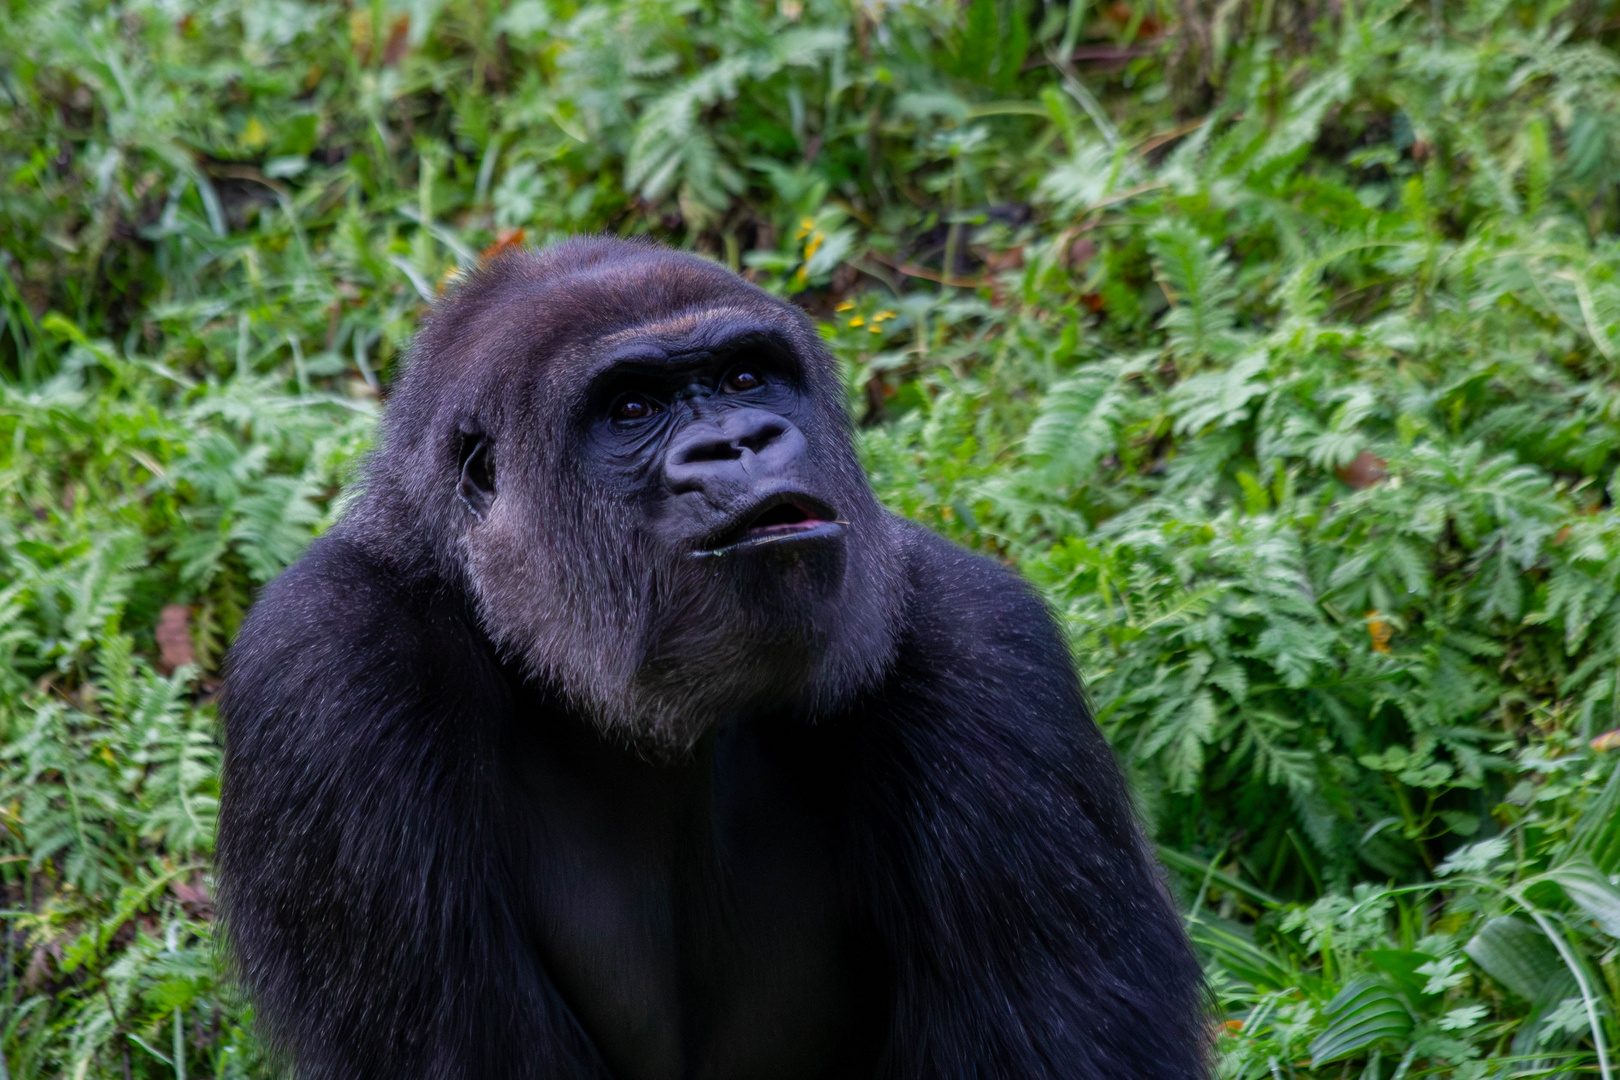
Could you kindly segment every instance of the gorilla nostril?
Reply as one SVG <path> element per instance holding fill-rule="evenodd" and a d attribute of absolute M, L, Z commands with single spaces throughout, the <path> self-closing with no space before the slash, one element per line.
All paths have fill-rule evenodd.
<path fill-rule="evenodd" d="M 743 449 L 758 453 L 786 434 L 788 424 L 774 417 L 737 437 L 737 445 Z"/>
<path fill-rule="evenodd" d="M 738 447 L 757 454 L 764 450 L 766 446 L 780 438 L 786 431 L 786 424 L 773 418 L 773 420 L 756 426 L 736 438 L 733 443 Z"/>
<path fill-rule="evenodd" d="M 774 416 L 746 417 L 742 423 L 722 424 L 677 447 L 670 457 L 676 465 L 693 465 L 708 462 L 722 462 L 739 460 L 746 451 L 757 455 L 783 436 L 789 428 L 786 422 Z"/>
<path fill-rule="evenodd" d="M 741 450 L 733 444 L 733 440 L 721 436 L 695 442 L 681 449 L 675 456 L 679 464 L 698 464 L 706 462 L 735 460 L 741 456 Z"/>

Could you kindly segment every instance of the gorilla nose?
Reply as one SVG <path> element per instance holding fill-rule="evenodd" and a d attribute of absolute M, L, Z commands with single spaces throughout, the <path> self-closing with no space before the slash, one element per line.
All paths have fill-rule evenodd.
<path fill-rule="evenodd" d="M 667 452 L 664 469 L 666 482 L 672 491 L 679 493 L 750 484 L 786 473 L 807 448 L 803 434 L 792 424 L 776 414 L 761 410 L 745 409 L 728 412 L 716 421 L 692 424 L 676 438 Z"/>

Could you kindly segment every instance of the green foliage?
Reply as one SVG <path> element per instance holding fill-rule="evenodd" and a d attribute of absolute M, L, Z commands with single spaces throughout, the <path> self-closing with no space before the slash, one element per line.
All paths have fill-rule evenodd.
<path fill-rule="evenodd" d="M 1131 774 L 1219 996 L 1221 1073 L 1229 1078 L 1608 1075 L 1620 1036 L 1620 776 L 1607 732 L 1620 727 L 1620 69 L 1612 4 L 1551 0 L 1265 4 L 846 3 L 841 0 L 557 0 L 318 3 L 301 0 L 10 0 L 0 24 L 0 810 L 7 955 L 0 1052 L 7 1076 L 266 1074 L 215 951 L 208 875 L 220 757 L 213 708 L 221 656 L 254 592 L 333 519 L 371 431 L 377 401 L 425 306 L 488 247 L 595 231 L 654 235 L 725 262 L 813 312 L 846 368 L 868 467 L 890 506 L 1023 569 L 1067 621 L 1103 725 Z"/>

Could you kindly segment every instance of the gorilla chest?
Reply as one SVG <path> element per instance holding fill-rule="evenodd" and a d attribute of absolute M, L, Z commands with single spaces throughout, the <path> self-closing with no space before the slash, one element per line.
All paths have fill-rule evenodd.
<path fill-rule="evenodd" d="M 748 1080 L 759 1077 L 849 1077 L 871 1072 L 881 1008 L 871 949 L 860 948 L 838 889 L 833 829 L 797 792 L 797 784 L 752 741 L 725 734 L 690 767 L 660 768 L 620 761 L 598 771 L 554 758 L 536 763 L 527 786 L 538 824 L 534 910 L 539 959 L 618 1080 Z"/>

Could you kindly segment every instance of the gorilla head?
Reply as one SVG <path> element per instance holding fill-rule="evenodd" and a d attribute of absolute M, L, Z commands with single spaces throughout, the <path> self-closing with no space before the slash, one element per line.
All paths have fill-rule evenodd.
<path fill-rule="evenodd" d="M 874 499 L 855 458 L 835 364 L 798 311 L 702 259 L 617 240 L 588 239 L 498 259 L 459 288 L 423 328 L 388 407 L 382 440 L 357 517 L 404 548 L 428 542 L 440 573 L 473 596 L 480 622 L 497 646 L 611 735 L 651 758 L 679 756 L 726 717 L 783 710 L 814 717 L 878 679 L 891 658 L 900 588 L 890 521 Z"/>

